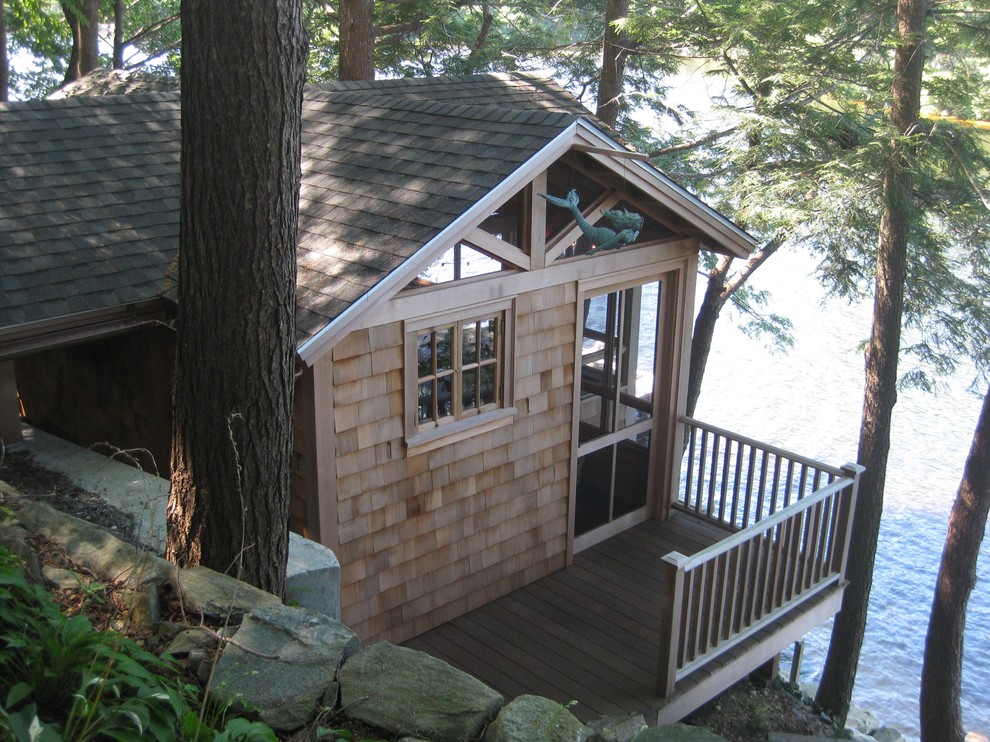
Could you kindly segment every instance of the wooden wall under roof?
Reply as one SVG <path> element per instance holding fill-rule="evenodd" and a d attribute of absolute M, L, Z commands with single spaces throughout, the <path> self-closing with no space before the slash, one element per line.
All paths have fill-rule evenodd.
<path fill-rule="evenodd" d="M 408 456 L 404 445 L 403 334 L 401 321 L 354 332 L 333 348 L 333 408 L 336 475 L 337 554 L 341 565 L 342 619 L 366 642 L 384 639 L 398 643 L 564 566 L 566 552 L 569 461 L 576 329 L 576 284 L 567 283 L 518 295 L 514 349 L 516 418 L 512 424 L 423 453 Z"/>

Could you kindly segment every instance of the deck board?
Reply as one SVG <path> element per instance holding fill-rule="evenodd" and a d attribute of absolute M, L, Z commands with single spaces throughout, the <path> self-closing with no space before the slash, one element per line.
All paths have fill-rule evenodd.
<path fill-rule="evenodd" d="M 426 651 L 477 677 L 509 698 L 531 692 L 565 704 L 575 702 L 570 711 L 585 721 L 607 715 L 642 713 L 652 723 L 666 706 L 673 711 L 695 706 L 692 689 L 712 687 L 712 676 L 749 650 L 745 644 L 731 650 L 724 658 L 680 681 L 674 696 L 666 700 L 655 692 L 660 632 L 659 609 L 663 584 L 662 556 L 674 550 L 689 555 L 725 536 L 725 531 L 703 523 L 688 514 L 675 512 L 667 522 L 647 521 L 575 556 L 574 564 L 406 642 L 406 646 Z"/>

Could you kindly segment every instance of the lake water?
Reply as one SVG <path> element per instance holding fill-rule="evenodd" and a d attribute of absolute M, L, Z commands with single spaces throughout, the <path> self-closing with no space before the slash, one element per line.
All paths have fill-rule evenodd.
<path fill-rule="evenodd" d="M 972 373 L 959 373 L 937 395 L 909 389 L 900 393 L 895 409 L 885 499 L 868 624 L 852 703 L 869 710 L 910 739 L 918 737 L 918 701 L 925 635 L 949 511 L 956 494 L 985 390 L 969 392 Z M 777 254 L 755 274 L 754 285 L 773 291 L 773 311 L 792 319 L 796 346 L 786 353 L 771 353 L 762 341 L 751 339 L 737 329 L 738 317 L 728 312 L 720 320 L 696 415 L 699 419 L 835 465 L 855 461 L 864 384 L 862 342 L 868 338 L 872 304 L 850 305 L 836 299 L 822 305 L 823 290 L 810 275 L 813 265 L 807 255 Z M 978 564 L 978 583 L 969 600 L 963 673 L 963 720 L 966 729 L 990 738 L 990 544 L 985 539 Z M 801 679 L 818 681 L 829 641 L 828 626 L 808 636 Z"/>

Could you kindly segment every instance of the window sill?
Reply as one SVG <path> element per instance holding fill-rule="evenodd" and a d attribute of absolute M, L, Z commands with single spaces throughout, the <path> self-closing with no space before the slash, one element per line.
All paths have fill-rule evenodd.
<path fill-rule="evenodd" d="M 476 435 L 503 427 L 512 423 L 517 410 L 514 406 L 485 413 L 474 417 L 440 426 L 432 430 L 421 432 L 406 438 L 407 455 L 413 455 L 427 452 Z"/>

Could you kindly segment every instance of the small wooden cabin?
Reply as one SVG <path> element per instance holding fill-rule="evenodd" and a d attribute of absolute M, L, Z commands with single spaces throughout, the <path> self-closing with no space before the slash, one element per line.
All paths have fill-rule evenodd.
<path fill-rule="evenodd" d="M 734 534 L 836 481 L 835 492 L 795 517 L 805 535 L 782 544 L 789 584 L 758 589 L 777 616 L 808 589 L 840 597 L 853 477 L 820 464 L 804 490 L 791 478 L 810 462 L 757 446 L 744 464 L 743 438 L 722 438 L 682 419 L 699 250 L 746 255 L 754 244 L 747 234 L 668 179 L 551 82 L 517 74 L 308 86 L 305 98 L 297 305 L 299 375 L 296 388 L 291 529 L 333 548 L 340 561 L 342 617 L 364 641 L 404 642 L 566 567 L 580 552 L 643 523 L 668 521 L 674 509 Z M 167 459 L 173 345 L 171 274 L 178 234 L 178 94 L 139 92 L 0 105 L 0 411 L 10 431 L 16 388 L 17 416 L 80 444 L 108 440 L 123 447 L 146 446 L 161 467 Z M 726 575 L 780 539 L 766 529 L 747 541 L 750 557 L 717 555 L 721 578 L 707 566 L 693 594 L 665 599 L 667 625 L 699 625 L 691 614 L 743 613 L 724 602 L 734 592 Z M 540 194 L 563 198 L 573 190 L 589 224 L 610 227 L 602 210 L 625 210 L 643 217 L 634 240 L 618 249 L 597 251 L 570 212 Z M 660 669 L 666 694 L 710 642 L 693 633 L 678 641 L 693 648 Z M 773 496 L 741 495 L 740 482 L 755 494 L 761 466 L 787 480 Z M 753 606 L 748 624 L 765 622 L 767 614 Z M 709 449 L 714 439 L 731 441 L 721 451 Z"/>

